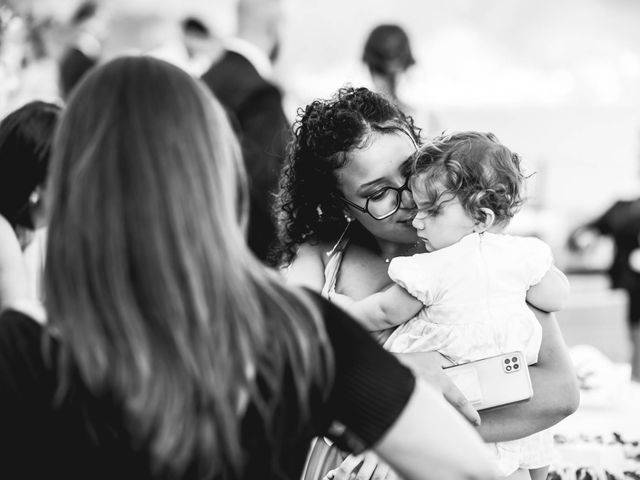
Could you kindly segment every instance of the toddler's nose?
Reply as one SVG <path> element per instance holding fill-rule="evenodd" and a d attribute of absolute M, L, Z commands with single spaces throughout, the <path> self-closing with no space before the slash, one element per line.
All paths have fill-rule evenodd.
<path fill-rule="evenodd" d="M 412 226 L 417 230 L 423 230 L 425 227 L 424 221 L 420 219 L 417 218 L 417 215 L 412 221 Z"/>

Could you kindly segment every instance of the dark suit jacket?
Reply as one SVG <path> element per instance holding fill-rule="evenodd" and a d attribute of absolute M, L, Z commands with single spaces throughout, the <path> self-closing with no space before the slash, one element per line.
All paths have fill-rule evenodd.
<path fill-rule="evenodd" d="M 289 133 L 289 126 L 282 108 L 282 96 L 278 88 L 261 77 L 252 64 L 244 56 L 232 51 L 227 51 L 219 61 L 212 65 L 202 78 L 226 109 L 242 145 L 244 160 L 250 183 L 250 211 L 248 245 L 261 260 L 266 261 L 269 249 L 276 237 L 275 221 L 272 217 L 271 210 L 274 194 L 277 188 L 279 172 L 283 162 Z"/>
<path fill-rule="evenodd" d="M 640 247 L 640 199 L 629 201 L 617 201 L 604 213 L 597 219 L 586 226 L 597 229 L 601 234 L 610 235 L 613 239 L 615 247 L 614 257 L 609 272 L 612 287 L 625 289 L 628 293 L 628 320 L 633 325 L 637 325 L 640 321 L 640 274 L 632 268 L 629 262 L 632 252 Z"/>
<path fill-rule="evenodd" d="M 80 80 L 91 68 L 97 64 L 97 60 L 88 56 L 79 49 L 75 47 L 69 47 L 60 59 L 59 68 L 59 73 L 60 89 L 62 98 L 67 99 L 74 87 Z"/>

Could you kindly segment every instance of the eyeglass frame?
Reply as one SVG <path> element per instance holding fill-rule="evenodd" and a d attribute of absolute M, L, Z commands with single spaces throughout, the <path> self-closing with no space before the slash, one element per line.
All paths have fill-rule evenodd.
<path fill-rule="evenodd" d="M 405 190 L 412 194 L 412 192 L 409 186 L 410 177 L 407 176 L 405 183 L 400 187 L 387 186 L 366 198 L 365 206 L 363 207 L 341 196 L 341 198 L 344 202 L 360 211 L 360 212 L 369 214 L 374 220 L 381 221 L 391 216 L 397 212 L 402 204 L 402 194 Z M 375 217 L 368 209 L 369 202 L 373 196 L 388 190 L 395 190 L 398 199 L 396 207 L 389 213 L 379 218 Z"/>

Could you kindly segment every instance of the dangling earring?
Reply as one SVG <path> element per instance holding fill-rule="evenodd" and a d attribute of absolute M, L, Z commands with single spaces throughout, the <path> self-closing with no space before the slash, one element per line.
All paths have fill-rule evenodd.
<path fill-rule="evenodd" d="M 36 188 L 30 195 L 28 199 L 29 206 L 32 208 L 36 206 L 39 203 L 40 199 L 40 193 L 39 188 Z"/>
<path fill-rule="evenodd" d="M 347 214 L 345 212 L 344 217 L 347 223 L 343 231 L 336 242 L 333 247 L 330 251 L 326 252 L 327 256 L 331 256 L 335 251 L 340 244 L 346 234 L 346 233 L 354 219 Z"/>

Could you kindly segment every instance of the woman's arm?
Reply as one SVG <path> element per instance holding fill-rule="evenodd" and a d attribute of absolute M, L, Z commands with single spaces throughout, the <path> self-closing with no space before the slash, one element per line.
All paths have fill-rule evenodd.
<path fill-rule="evenodd" d="M 527 292 L 526 299 L 533 306 L 545 312 L 555 312 L 561 310 L 569 296 L 570 288 L 569 282 L 566 276 L 556 267 L 553 265 L 544 276 L 537 284 L 531 286 Z"/>
<path fill-rule="evenodd" d="M 495 477 L 488 451 L 471 426 L 448 405 L 436 391 L 423 382 L 418 381 L 413 394 L 405 408 L 391 428 L 375 446 L 374 450 L 405 479 L 487 479 Z"/>
<path fill-rule="evenodd" d="M 543 332 L 542 343 L 538 358 L 538 363 L 529 367 L 534 394 L 529 402 L 511 405 L 481 413 L 482 423 L 478 430 L 483 439 L 488 442 L 507 441 L 521 438 L 551 427 L 575 411 L 579 404 L 579 393 L 577 379 L 563 338 L 554 314 L 546 314 L 534 309 L 535 314 L 542 326 Z"/>
<path fill-rule="evenodd" d="M 26 268 L 18 240 L 12 227 L 4 217 L 0 216 L 0 311 L 28 297 L 29 295 L 28 277 Z"/>
<path fill-rule="evenodd" d="M 411 353 L 395 353 L 396 358 L 412 370 L 417 377 L 423 379 L 432 387 L 439 391 L 443 397 L 465 417 L 468 421 L 477 426 L 482 422 L 479 414 L 450 378 L 441 370 L 445 367 L 454 364 L 438 352 L 413 352 Z"/>

